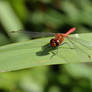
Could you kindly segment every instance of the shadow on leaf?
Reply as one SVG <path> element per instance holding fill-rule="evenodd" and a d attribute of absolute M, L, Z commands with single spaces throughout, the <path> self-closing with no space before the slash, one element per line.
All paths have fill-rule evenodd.
<path fill-rule="evenodd" d="M 55 48 L 56 47 L 51 47 L 49 43 L 45 45 L 40 49 L 43 49 L 35 54 L 38 56 L 44 56 L 50 54 L 51 51 L 53 55 L 54 54 L 56 54 L 52 52 L 57 49 L 57 47 Z"/>

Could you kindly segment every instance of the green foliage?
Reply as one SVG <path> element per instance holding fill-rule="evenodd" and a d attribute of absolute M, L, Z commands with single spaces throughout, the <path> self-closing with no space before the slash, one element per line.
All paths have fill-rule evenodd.
<path fill-rule="evenodd" d="M 0 72 L 4 72 L 6 73 L 0 73 L 0 92 L 91 92 L 92 90 L 92 80 L 91 69 L 92 71 L 91 62 L 92 60 L 88 58 L 88 53 L 91 57 L 92 53 L 91 49 L 92 43 L 91 44 L 92 39 L 92 34 L 87 32 L 91 32 L 92 28 L 92 1 L 90 0 L 0 0 Z M 49 32 L 64 32 L 73 26 L 77 28 L 77 33 L 87 33 L 89 34 L 80 34 L 80 38 L 90 41 L 90 42 L 83 41 L 82 44 L 86 43 L 85 45 L 89 47 L 90 49 L 89 50 L 83 46 L 82 46 L 77 43 L 75 44 L 78 45 L 80 49 L 71 49 L 69 48 L 74 46 L 74 45 L 70 43 L 62 46 L 58 49 L 58 54 L 54 54 L 57 53 L 57 49 L 50 48 L 49 49 L 47 44 L 49 43 L 50 38 L 43 38 L 34 40 L 26 41 L 29 40 L 29 37 L 21 32 L 24 30 L 37 31 L 44 32 L 48 31 Z M 6 71 L 11 71 L 18 70 L 21 69 L 25 69 L 25 70 L 18 71 L 12 72 L 8 72 Z M 53 65 L 54 64 L 63 64 L 67 62 L 67 65 Z M 78 63 L 78 62 L 83 64 L 68 64 L 69 63 Z M 42 66 L 44 65 L 52 65 L 54 66 Z M 30 68 L 31 66 L 31 69 L 27 69 L 27 71 L 25 68 Z M 90 62 L 88 63 L 81 63 L 83 62 Z M 64 40 L 68 42 L 70 41 L 66 40 Z M 12 32 L 14 31 L 15 33 Z M 85 54 L 82 53 L 84 52 Z"/>
<path fill-rule="evenodd" d="M 15 70 L 21 69 L 28 68 L 35 66 L 47 65 L 58 64 L 71 63 L 88 62 L 92 62 L 91 58 L 90 59 L 88 55 L 90 55 L 90 58 L 92 54 L 91 47 L 92 47 L 92 43 L 88 42 L 85 42 L 81 41 L 83 42 L 79 41 L 86 46 L 88 47 L 84 48 L 86 47 L 79 45 L 81 44 L 77 44 L 77 40 L 74 44 L 74 45 L 71 43 L 66 39 L 65 38 L 65 42 L 68 44 L 61 45 L 58 49 L 58 53 L 57 51 L 57 47 L 56 49 L 51 47 L 49 44 L 49 42 L 51 38 L 42 38 L 40 39 L 28 41 L 26 41 L 19 43 L 3 46 L 0 48 L 0 71 L 3 72 Z M 80 37 L 83 38 L 91 40 L 92 34 L 81 34 Z M 74 40 L 73 38 L 72 40 Z"/>

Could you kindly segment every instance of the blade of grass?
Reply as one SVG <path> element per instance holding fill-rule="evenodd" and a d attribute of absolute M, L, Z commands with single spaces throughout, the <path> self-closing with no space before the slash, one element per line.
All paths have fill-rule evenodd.
<path fill-rule="evenodd" d="M 11 6 L 8 2 L 4 0 L 0 0 L 0 19 L 1 23 L 5 29 L 10 38 L 15 41 L 19 41 L 28 40 L 29 38 L 25 35 L 21 33 L 18 33 L 18 31 L 21 31 L 19 30 L 24 29 L 22 24 L 18 17 L 16 15 Z M 17 33 L 17 35 L 9 34 L 11 31 L 16 31 Z"/>
<path fill-rule="evenodd" d="M 39 66 L 46 65 L 60 64 L 71 63 L 89 62 L 92 62 L 92 60 L 87 57 L 87 55 L 85 58 L 85 55 L 81 56 L 81 52 L 79 56 L 78 53 L 74 52 L 77 50 L 71 49 L 67 45 L 61 46 L 58 50 L 58 52 L 55 56 L 53 53 L 55 53 L 57 52 L 57 51 L 53 49 L 50 49 L 47 44 L 48 44 L 51 38 L 52 37 L 47 37 L 49 38 L 44 38 L 28 41 L 26 41 L 18 43 L 12 44 L 5 46 L 0 47 L 0 72 L 3 72 L 17 70 L 27 68 Z M 89 40 L 90 42 L 92 38 L 92 34 L 88 34 L 90 33 L 86 34 L 80 34 L 80 38 Z M 87 51 L 92 57 L 92 51 L 84 48 L 79 45 L 82 49 Z M 80 56 L 81 58 L 77 57 Z M 67 41 L 69 40 L 64 40 Z M 52 50 L 53 52 L 52 54 Z"/>

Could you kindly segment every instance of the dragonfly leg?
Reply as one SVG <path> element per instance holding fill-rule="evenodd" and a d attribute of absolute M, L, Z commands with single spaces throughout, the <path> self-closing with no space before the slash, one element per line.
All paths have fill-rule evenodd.
<path fill-rule="evenodd" d="M 58 49 L 61 48 L 64 44 L 68 44 L 69 43 L 65 42 L 61 44 L 62 46 L 58 46 L 56 49 L 56 54 L 54 51 L 50 52 L 54 55 L 52 55 L 51 58 L 56 55 L 58 55 Z"/>
<path fill-rule="evenodd" d="M 56 53 L 52 51 L 51 53 L 54 54 L 49 58 L 52 59 L 56 54 Z"/>

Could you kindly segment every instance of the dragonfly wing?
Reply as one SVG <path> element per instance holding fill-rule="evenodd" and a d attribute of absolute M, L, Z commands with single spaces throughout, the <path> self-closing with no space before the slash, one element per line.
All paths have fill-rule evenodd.
<path fill-rule="evenodd" d="M 24 32 L 24 34 L 26 34 L 33 38 L 46 37 L 54 36 L 55 34 L 55 33 L 43 32 Z"/>
<path fill-rule="evenodd" d="M 54 36 L 55 36 L 55 33 L 45 32 L 35 32 L 25 31 L 19 30 L 21 31 L 11 31 L 12 34 L 20 32 L 21 33 L 23 33 L 31 37 L 32 38 L 47 37 Z"/>
<path fill-rule="evenodd" d="M 92 61 L 92 57 L 91 59 L 92 55 L 92 51 L 84 47 L 83 49 L 83 45 L 81 45 L 75 42 L 74 40 L 66 38 L 65 40 L 66 44 L 65 43 L 64 48 L 61 44 L 62 48 L 63 48 L 60 56 L 64 58 L 67 62 L 74 62 L 72 63 L 78 62 L 76 63 L 81 62 L 88 62 Z M 69 38 L 70 38 L 70 37 L 69 36 Z M 64 52 L 64 53 L 63 54 L 63 52 Z"/>
<path fill-rule="evenodd" d="M 66 39 L 65 41 L 68 42 L 62 46 L 62 44 L 60 48 L 59 46 L 60 49 L 57 51 L 59 52 L 58 56 L 64 60 L 67 62 L 65 63 L 77 63 L 80 62 L 78 63 L 83 62 L 87 62 L 85 61 L 89 62 L 90 61 L 88 57 L 88 55 L 83 52 L 78 48 L 76 47 L 78 46 L 76 46 L 70 42 Z"/>
<path fill-rule="evenodd" d="M 82 45 L 83 46 L 91 50 L 92 48 L 92 42 L 90 42 L 86 40 L 74 37 L 68 37 L 68 39 L 72 40 L 72 41 Z"/>
<path fill-rule="evenodd" d="M 87 63 L 87 61 L 91 61 L 92 59 L 92 50 L 91 52 L 92 47 L 92 43 L 88 41 L 81 39 L 73 37 L 68 37 L 67 41 L 68 40 L 71 44 L 72 42 L 72 46 L 73 45 L 75 49 L 73 49 L 77 51 L 76 52 L 82 62 L 82 58 L 84 60 L 85 59 Z M 86 45 L 87 42 L 89 45 Z"/>
<path fill-rule="evenodd" d="M 55 36 L 55 33 L 45 32 L 34 32 L 19 30 L 21 31 L 12 31 L 10 32 L 11 34 L 22 33 L 27 35 L 31 37 L 31 38 L 35 38 L 46 37 Z"/>

